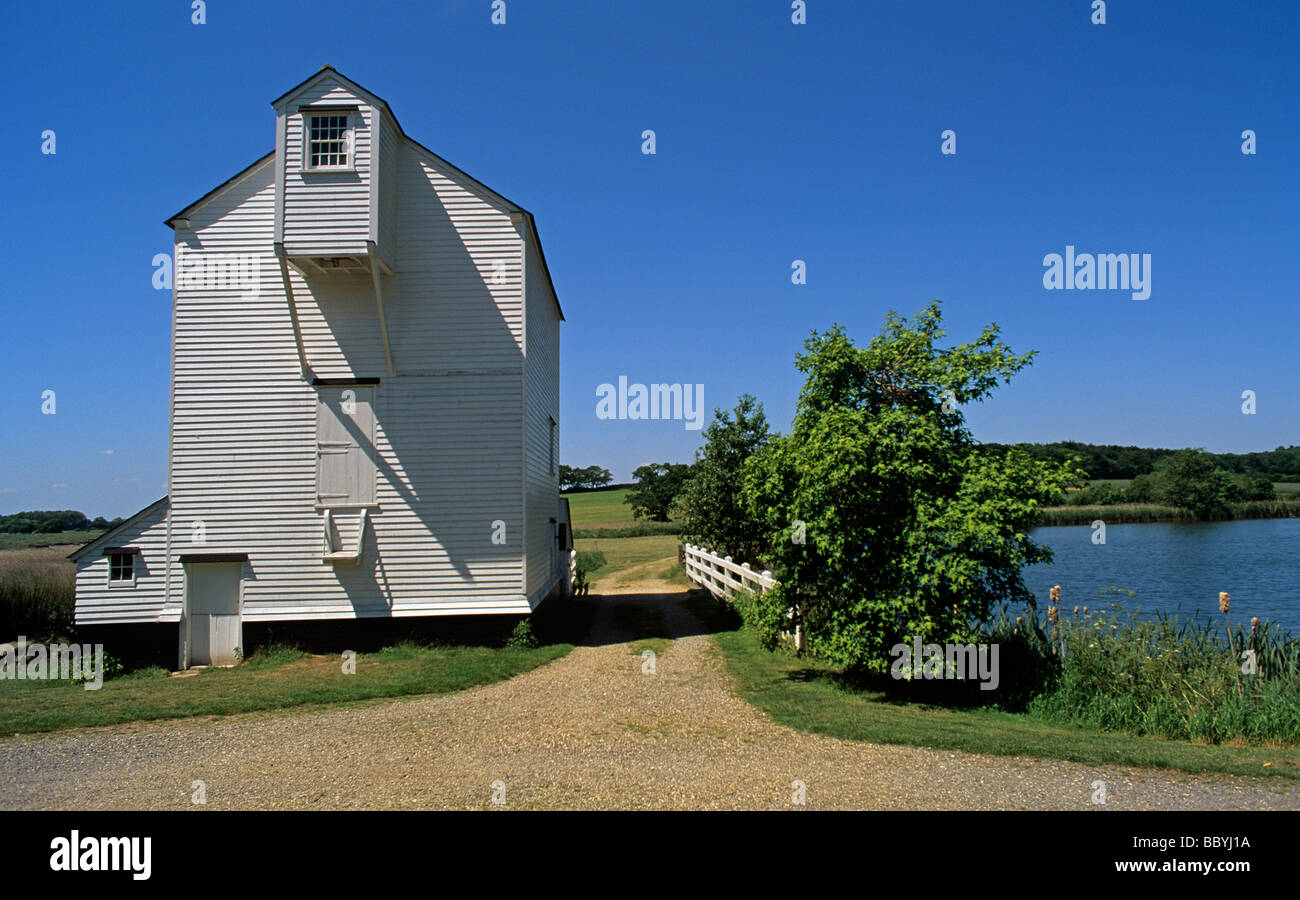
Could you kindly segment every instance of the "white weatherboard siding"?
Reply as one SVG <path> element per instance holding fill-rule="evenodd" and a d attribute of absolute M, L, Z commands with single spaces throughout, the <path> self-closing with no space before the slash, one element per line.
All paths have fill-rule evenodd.
<path fill-rule="evenodd" d="M 397 131 L 390 115 L 380 114 L 380 129 L 379 174 L 376 182 L 378 197 L 373 207 L 379 219 L 372 223 L 372 232 L 380 253 L 391 266 L 400 266 L 400 259 L 396 256 L 399 219 L 399 184 L 398 165 L 400 144 L 405 140 Z"/>
<path fill-rule="evenodd" d="M 522 584 L 522 502 L 520 491 L 519 272 L 493 285 L 494 260 L 518 256 L 518 239 L 506 214 L 458 186 L 417 158 L 404 167 L 411 185 L 403 200 L 402 273 L 385 280 L 385 303 L 397 375 L 387 378 L 371 282 L 365 276 L 291 277 L 309 364 L 320 378 L 381 377 L 375 397 L 376 503 L 359 567 L 322 562 L 323 514 L 316 508 L 318 390 L 300 378 L 286 302 L 273 256 L 267 253 L 256 298 L 229 292 L 178 291 L 173 484 L 173 554 L 243 552 L 250 555 L 243 610 L 244 621 L 454 612 L 527 611 Z M 253 176 L 193 217 L 194 233 L 204 253 L 223 253 L 271 245 L 274 193 L 268 172 Z M 354 541 L 356 512 L 334 511 L 342 543 Z M 506 521 L 506 544 L 491 542 L 493 521 Z M 179 610 L 183 580 L 175 578 L 172 597 Z M 197 521 L 206 543 L 192 543 Z"/>
<path fill-rule="evenodd" d="M 520 237 L 507 212 L 453 178 L 453 173 L 422 149 L 408 143 L 400 157 L 398 174 L 401 190 L 397 252 L 398 276 L 385 280 L 385 304 L 394 301 L 388 324 L 395 365 L 398 372 L 456 371 L 509 371 L 520 377 L 523 360 L 523 309 Z"/>
<path fill-rule="evenodd" d="M 150 506 L 71 556 L 77 564 L 75 618 L 77 625 L 101 623 L 150 623 L 158 621 L 165 601 L 164 580 L 166 561 L 166 526 L 167 504 L 165 499 Z M 109 582 L 109 559 L 102 554 L 106 547 L 132 547 L 140 551 L 135 557 L 135 585 Z"/>
<path fill-rule="evenodd" d="M 286 99 L 283 170 L 284 184 L 284 218 L 283 241 L 289 254 L 315 255 L 366 254 L 366 241 L 370 238 L 370 212 L 372 124 L 379 113 L 367 100 L 350 90 L 337 78 L 327 77 Z M 349 171 L 303 171 L 306 146 L 305 113 L 298 111 L 302 105 L 321 106 L 356 106 L 356 110 L 344 113 L 362 120 L 354 123 Z"/>
<path fill-rule="evenodd" d="M 247 560 L 241 566 L 241 622 L 486 613 L 527 613 L 556 581 L 557 478 L 550 472 L 549 419 L 558 420 L 558 311 L 525 214 L 403 135 L 382 102 L 328 69 L 277 101 L 277 151 L 191 206 L 175 220 L 177 271 L 233 257 L 254 261 L 252 282 L 178 281 L 174 292 L 169 514 L 140 520 L 141 538 L 113 537 L 113 545 L 142 547 L 150 578 L 132 592 L 98 591 L 94 572 L 107 561 L 79 559 L 77 621 L 181 621 L 186 602 L 186 569 L 231 554 Z M 302 105 L 355 104 L 364 124 L 354 137 L 357 173 L 315 176 L 301 173 Z M 369 240 L 393 271 L 380 278 L 393 367 L 389 369 L 372 276 L 320 273 L 310 256 L 366 255 Z M 279 202 L 292 293 L 308 369 L 302 370 L 276 245 Z M 357 402 L 356 414 L 339 412 L 350 386 Z M 377 124 L 379 172 L 372 172 L 372 130 Z M 331 547 L 326 547 L 326 509 L 332 522 Z"/>
<path fill-rule="evenodd" d="M 525 452 L 528 529 L 528 591 L 531 602 L 539 603 L 567 568 L 568 561 L 560 551 L 556 539 L 558 520 L 558 466 L 560 461 L 558 391 L 559 359 L 559 318 L 558 309 L 543 272 L 536 244 L 531 243 L 526 252 L 527 318 L 527 356 L 525 390 L 527 412 Z"/>

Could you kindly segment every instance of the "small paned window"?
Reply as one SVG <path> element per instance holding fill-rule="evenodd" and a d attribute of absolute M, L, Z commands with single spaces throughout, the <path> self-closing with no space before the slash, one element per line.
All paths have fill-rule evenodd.
<path fill-rule="evenodd" d="M 309 121 L 308 154 L 310 168 L 339 168 L 348 166 L 348 115 L 311 115 Z"/>
<path fill-rule="evenodd" d="M 129 581 L 134 580 L 134 553 L 112 553 L 109 558 L 109 578 L 110 582 Z"/>

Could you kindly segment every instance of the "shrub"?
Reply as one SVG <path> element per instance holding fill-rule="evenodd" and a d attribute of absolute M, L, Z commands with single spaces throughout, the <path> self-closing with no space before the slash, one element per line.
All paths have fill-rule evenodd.
<path fill-rule="evenodd" d="M 524 619 L 516 625 L 507 641 L 507 647 L 519 649 L 531 649 L 540 646 L 533 629 L 531 619 Z"/>

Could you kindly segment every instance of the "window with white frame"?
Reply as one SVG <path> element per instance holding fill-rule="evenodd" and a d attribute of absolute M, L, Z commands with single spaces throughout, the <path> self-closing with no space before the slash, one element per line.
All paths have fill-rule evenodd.
<path fill-rule="evenodd" d="M 109 582 L 133 582 L 135 577 L 135 554 L 131 552 L 111 552 L 109 556 Z"/>
<path fill-rule="evenodd" d="M 351 134 L 349 124 L 349 115 L 345 113 L 331 113 L 329 114 L 308 114 L 307 121 L 306 159 L 308 169 L 337 169 L 350 167 Z"/>

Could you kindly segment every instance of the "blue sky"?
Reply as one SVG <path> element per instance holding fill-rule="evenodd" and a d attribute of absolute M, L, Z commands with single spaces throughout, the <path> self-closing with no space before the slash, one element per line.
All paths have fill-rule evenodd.
<path fill-rule="evenodd" d="M 387 100 L 408 134 L 534 213 L 568 320 L 562 331 L 562 461 L 606 466 L 622 481 L 643 461 L 689 460 L 701 437 L 678 421 L 607 421 L 595 417 L 597 385 L 618 381 L 702 383 L 709 409 L 755 393 L 778 429 L 787 429 L 800 383 L 792 361 L 809 332 L 840 321 L 860 343 L 877 333 L 888 309 L 908 313 L 939 297 L 952 341 L 965 341 L 994 320 L 1013 349 L 1041 351 L 1031 370 L 967 415 L 978 438 L 994 442 L 1059 440 L 1249 451 L 1299 442 L 1297 297 L 1300 280 L 1300 7 L 1292 0 L 1234 5 L 1206 2 L 1110 2 L 1105 25 L 1091 25 L 1090 2 L 808 2 L 807 25 L 792 25 L 787 0 L 694 3 L 507 0 L 507 24 L 490 24 L 491 1 L 361 5 L 324 0 L 310 5 L 210 0 L 204 25 L 192 25 L 189 2 L 28 4 L 7 8 L 0 67 L 14 96 L 0 142 L 7 192 L 0 223 L 7 265 L 1 352 L 10 383 L 0 402 L 0 511 L 65 507 L 108 516 L 129 514 L 165 493 L 170 295 L 151 289 L 152 257 L 172 246 L 162 220 L 274 147 L 271 100 L 327 62 Z M 1151 253 L 1151 299 L 1136 302 L 1124 291 L 1046 291 L 1042 258 L 1070 245 L 1082 253 Z M 807 284 L 791 284 L 792 260 L 807 261 Z M 1258 154 L 1242 155 L 1242 130 L 1256 131 Z M 1242 390 L 1256 391 L 1257 414 L 1241 414 Z M 56 390 L 56 415 L 41 414 L 42 391 Z M 939 152 L 943 130 L 956 132 L 956 155 Z M 40 153 L 44 130 L 56 131 L 56 154 Z M 656 154 L 641 153 L 643 130 L 656 131 Z"/>

